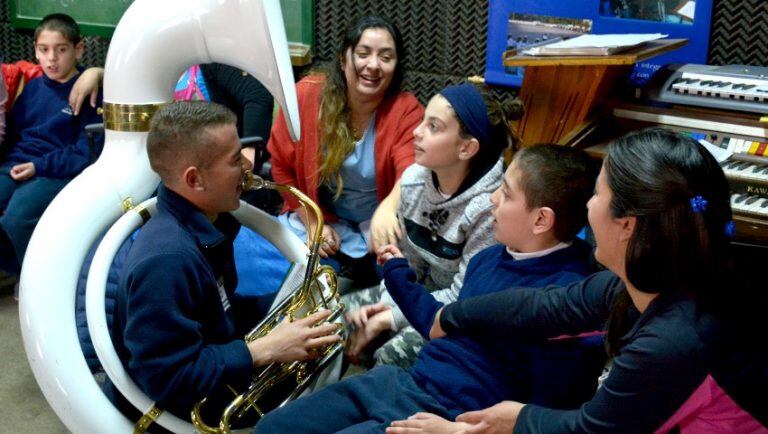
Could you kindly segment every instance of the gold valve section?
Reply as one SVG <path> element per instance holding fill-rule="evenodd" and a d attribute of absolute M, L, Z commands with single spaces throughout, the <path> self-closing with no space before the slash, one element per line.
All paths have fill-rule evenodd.
<path fill-rule="evenodd" d="M 153 104 L 118 104 L 105 102 L 102 110 L 104 121 L 105 129 L 116 131 L 129 132 L 148 132 L 151 118 L 164 104 L 163 103 Z"/>

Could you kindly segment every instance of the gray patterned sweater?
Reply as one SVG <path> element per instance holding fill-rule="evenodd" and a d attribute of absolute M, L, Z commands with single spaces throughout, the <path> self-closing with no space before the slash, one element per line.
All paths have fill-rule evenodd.
<path fill-rule="evenodd" d="M 496 243 L 493 232 L 490 196 L 500 184 L 503 176 L 503 163 L 499 161 L 472 185 L 458 194 L 446 199 L 440 193 L 433 182 L 432 171 L 415 163 L 405 170 L 401 178 L 401 195 L 398 207 L 398 218 L 404 235 L 398 246 L 417 275 L 420 283 L 430 290 L 437 300 L 447 304 L 456 300 L 462 285 L 467 264 L 476 253 Z M 393 306 L 394 327 L 399 330 L 408 325 L 408 321 L 386 290 L 382 281 L 382 302 Z"/>

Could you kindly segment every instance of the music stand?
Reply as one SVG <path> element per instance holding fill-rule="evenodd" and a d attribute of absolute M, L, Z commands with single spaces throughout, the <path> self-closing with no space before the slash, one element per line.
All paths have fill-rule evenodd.
<path fill-rule="evenodd" d="M 503 66 L 522 66 L 526 68 L 519 96 L 525 105 L 525 114 L 518 124 L 518 130 L 525 146 L 541 143 L 567 143 L 567 139 L 582 125 L 595 110 L 606 102 L 619 79 L 628 77 L 634 64 L 647 59 L 681 47 L 687 43 L 687 39 L 663 39 L 649 42 L 617 54 L 601 56 L 529 56 L 523 55 L 505 56 Z"/>

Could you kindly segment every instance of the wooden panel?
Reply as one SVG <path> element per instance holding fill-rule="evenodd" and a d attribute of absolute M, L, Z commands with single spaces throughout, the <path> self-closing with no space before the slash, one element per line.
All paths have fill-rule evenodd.
<path fill-rule="evenodd" d="M 526 107 L 526 113 L 517 126 L 525 146 L 541 143 L 560 143 L 562 139 L 571 137 L 573 130 L 579 128 L 591 116 L 604 106 L 617 82 L 629 75 L 635 62 L 678 48 L 686 43 L 685 39 L 653 41 L 622 54 L 596 57 L 575 56 L 571 57 L 549 57 L 515 56 L 519 63 L 505 63 L 506 65 L 525 66 L 526 71 L 521 89 L 520 96 Z"/>
<path fill-rule="evenodd" d="M 604 104 L 616 83 L 618 77 L 626 77 L 630 71 L 630 66 L 591 65 L 541 66 L 527 67 L 520 96 L 526 107 L 526 112 L 518 127 L 525 146 L 540 143 L 559 143 L 562 138 L 569 135 L 571 131 L 584 122 L 598 109 Z"/>

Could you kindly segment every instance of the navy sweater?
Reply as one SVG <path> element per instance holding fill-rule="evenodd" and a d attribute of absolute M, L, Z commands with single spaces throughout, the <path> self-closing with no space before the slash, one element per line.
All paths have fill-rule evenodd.
<path fill-rule="evenodd" d="M 100 153 L 103 145 L 103 135 L 99 134 L 95 138 L 95 152 L 92 156 L 84 129 L 85 125 L 102 122 L 102 117 L 88 104 L 84 104 L 79 115 L 74 116 L 68 102 L 69 94 L 79 74 L 63 84 L 50 79 L 44 75 L 27 83 L 19 99 L 15 101 L 9 118 L 7 138 L 2 166 L 7 167 L 21 163 L 34 162 L 36 176 L 52 178 L 69 178 L 77 175 Z"/>
<path fill-rule="evenodd" d="M 411 372 L 416 383 L 446 407 L 454 416 L 462 412 L 484 408 L 505 399 L 519 398 L 522 391 L 521 387 L 530 371 L 520 356 L 545 347 L 550 343 L 524 343 L 505 340 L 475 339 L 460 335 L 452 335 L 445 338 L 431 341 L 422 349 Z M 502 245 L 493 246 L 478 253 L 469 264 L 459 299 L 495 292 L 517 285 L 544 285 L 557 283 L 564 284 L 583 279 L 590 271 L 589 259 L 590 247 L 580 240 L 571 246 L 542 257 L 515 261 Z M 409 269 L 406 259 L 392 259 L 384 265 L 384 279 L 391 294 L 415 329 L 427 338 L 434 316 L 442 305 L 417 283 L 415 273 Z"/>
<path fill-rule="evenodd" d="M 659 428 L 686 400 L 704 380 L 717 356 L 718 341 L 722 339 L 719 322 L 713 316 L 702 311 L 694 300 L 682 293 L 673 292 L 659 295 L 641 315 L 637 312 L 629 330 L 621 339 L 622 346 L 608 377 L 592 399 L 578 410 L 568 411 L 553 410 L 535 405 L 526 405 L 519 415 L 514 433 L 646 433 Z M 441 328 L 452 334 L 459 332 L 482 335 L 502 330 L 507 334 L 518 335 L 554 336 L 563 333 L 576 333 L 600 327 L 608 317 L 614 298 L 626 288 L 618 277 L 608 271 L 595 274 L 583 281 L 564 287 L 553 287 L 543 291 L 531 288 L 517 288 L 447 305 L 440 317 Z M 714 376 L 719 385 L 728 391 L 730 385 Z"/>
<path fill-rule="evenodd" d="M 158 212 L 142 229 L 128 255 L 118 289 L 114 316 L 113 339 L 116 349 L 131 376 L 145 393 L 162 407 L 186 419 L 193 404 L 226 384 L 239 385 L 248 382 L 254 370 L 250 353 L 242 337 L 248 326 L 247 321 L 237 321 L 249 310 L 243 300 L 234 297 L 237 279 L 233 258 L 232 240 L 239 230 L 239 225 L 230 214 L 220 214 L 214 225 L 187 200 L 161 185 L 158 194 Z"/>

